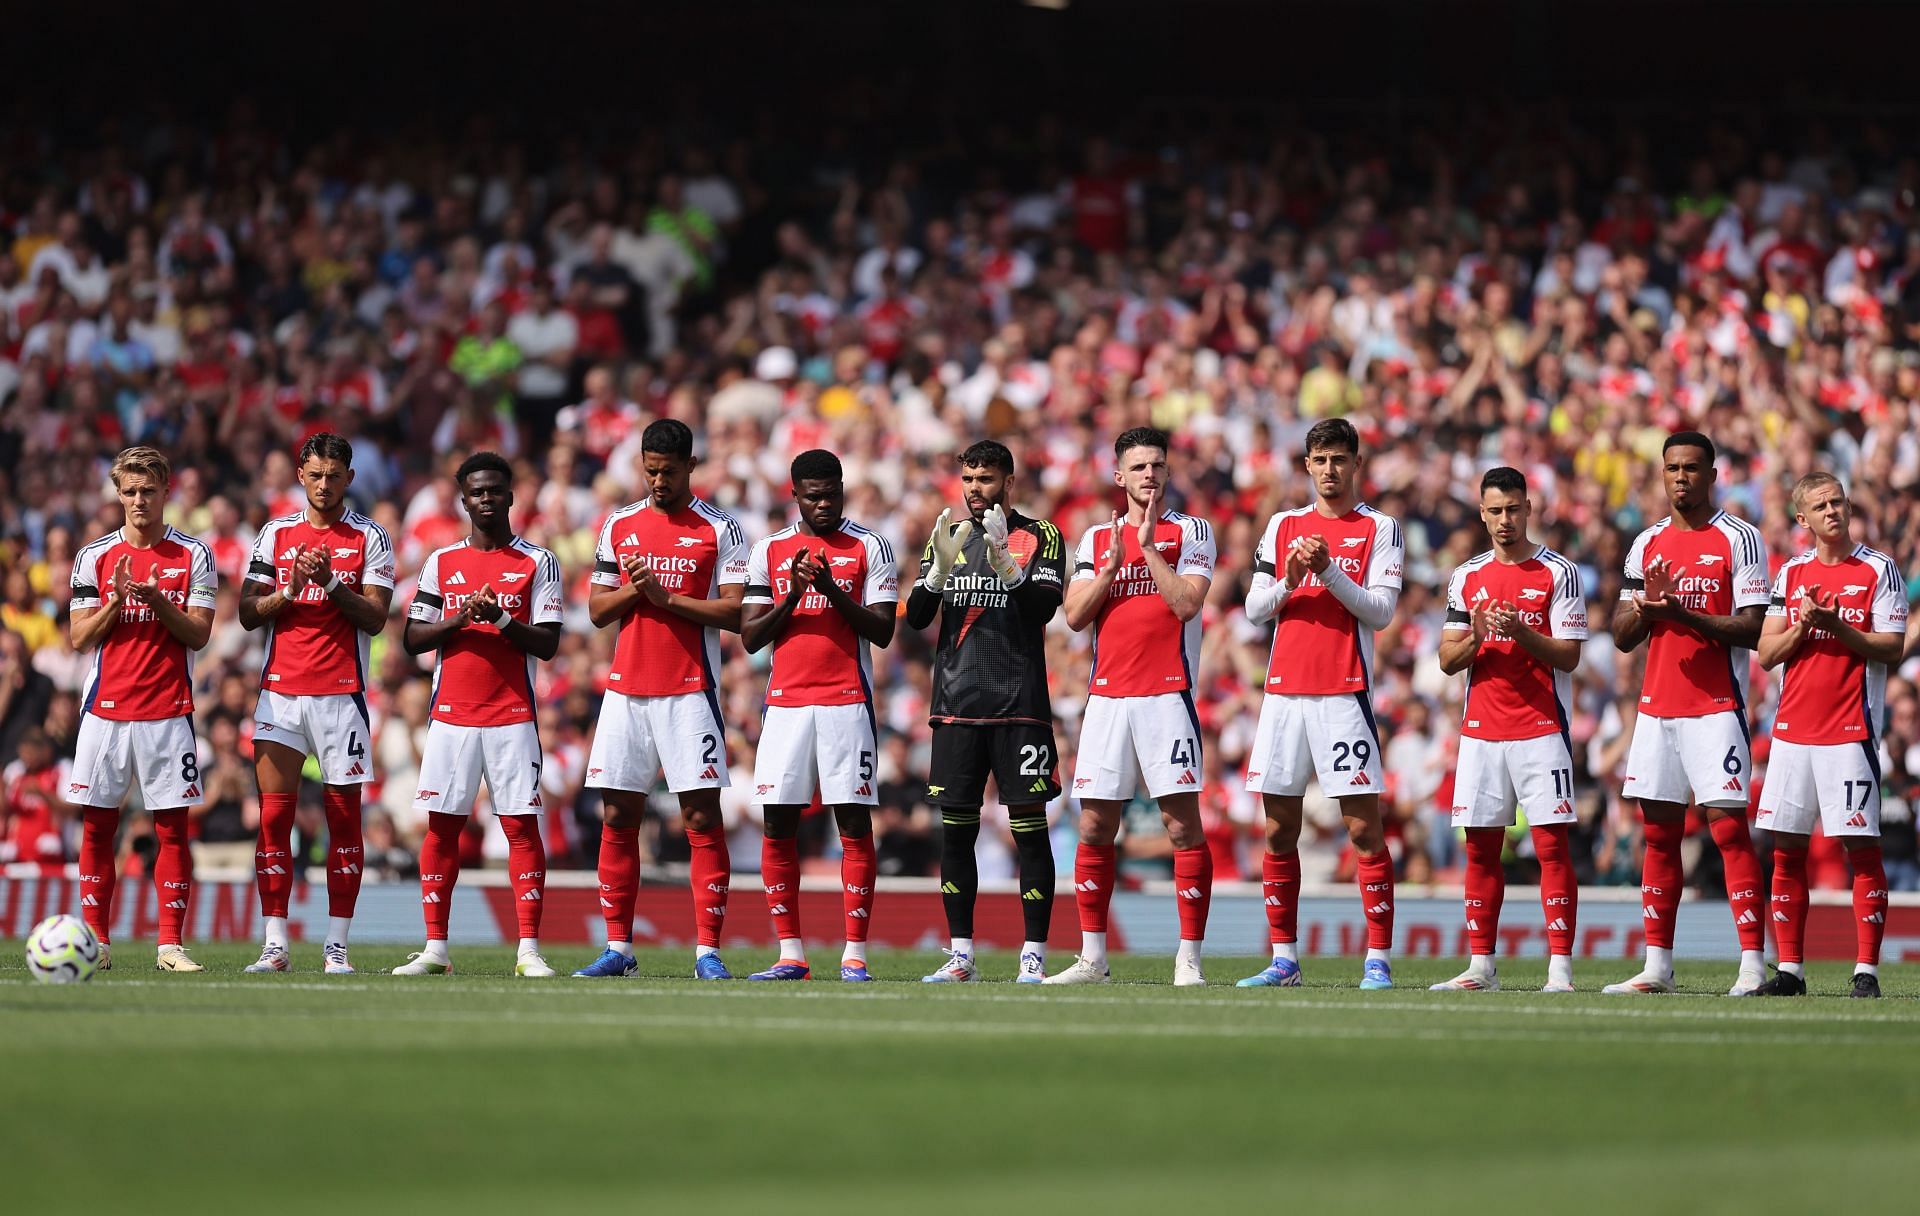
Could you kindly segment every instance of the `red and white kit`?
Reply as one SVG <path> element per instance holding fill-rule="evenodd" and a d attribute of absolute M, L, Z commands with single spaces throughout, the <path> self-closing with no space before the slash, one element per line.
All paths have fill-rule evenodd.
<path fill-rule="evenodd" d="M 1886 666 L 1858 656 L 1827 631 L 1815 629 L 1785 663 L 1757 826 L 1775 831 L 1810 835 L 1816 819 L 1827 836 L 1879 836 L 1880 824 L 1879 734 L 1885 711 Z M 1769 615 L 1797 624 L 1803 593 L 1812 593 L 1824 602 L 1837 595 L 1841 618 L 1866 633 L 1904 633 L 1908 614 L 1904 580 L 1890 556 L 1861 544 L 1842 562 L 1826 566 L 1811 550 L 1789 561 L 1774 579 Z"/>
<path fill-rule="evenodd" d="M 829 805 L 875 804 L 876 731 L 868 644 L 819 590 L 809 590 L 799 599 L 785 631 L 774 642 L 765 721 L 755 764 L 755 802 L 768 805 L 810 804 L 817 784 L 821 799 Z M 899 600 L 896 557 L 889 542 L 860 525 L 845 521 L 827 536 L 812 536 L 793 525 L 757 543 L 751 553 L 744 604 L 775 604 L 790 592 L 792 559 L 804 548 L 823 561 L 836 584 L 863 606 Z"/>
<path fill-rule="evenodd" d="M 129 600 L 121 605 L 119 620 L 93 654 L 66 801 L 84 807 L 119 808 L 132 784 L 139 783 L 142 804 L 149 809 L 171 809 L 199 805 L 203 800 L 192 714 L 193 652 L 169 633 L 152 608 Z M 89 544 L 76 555 L 72 569 L 70 611 L 98 608 L 110 592 L 115 567 L 125 557 L 133 582 L 156 581 L 160 591 L 179 609 L 215 607 L 217 586 L 212 552 L 205 543 L 170 527 L 150 549 L 133 546 L 119 529 Z"/>
<path fill-rule="evenodd" d="M 472 622 L 437 652 L 428 738 L 421 761 L 415 804 L 420 811 L 460 815 L 469 814 L 483 777 L 495 812 L 503 816 L 538 814 L 542 809 L 538 777 L 542 758 L 536 720 L 533 657 L 516 648 L 493 624 Z M 561 621 L 564 611 L 558 562 L 552 553 L 517 537 L 499 549 L 481 551 L 466 541 L 432 552 L 423 564 L 409 618 L 432 623 L 458 614 L 467 601 L 484 587 L 490 587 L 501 607 L 513 618 L 532 626 Z"/>
<path fill-rule="evenodd" d="M 1484 639 L 1468 671 L 1452 812 L 1454 828 L 1507 827 L 1515 823 L 1517 806 L 1531 824 L 1571 823 L 1574 819 L 1570 734 L 1571 677 L 1525 651 L 1513 638 L 1497 633 Z M 1445 630 L 1458 633 L 1470 630 L 1473 611 L 1507 605 L 1534 631 L 1554 638 L 1584 640 L 1589 636 L 1586 604 L 1578 569 L 1567 559 L 1542 545 L 1527 561 L 1503 564 L 1491 550 L 1460 565 L 1449 582 Z"/>
<path fill-rule="evenodd" d="M 1396 599 L 1403 584 L 1404 544 L 1400 528 L 1393 519 L 1361 502 L 1339 517 L 1327 517 L 1312 506 L 1279 513 L 1270 519 L 1255 550 L 1255 578 L 1271 583 L 1283 577 L 1289 549 L 1306 536 L 1324 538 L 1331 559 L 1327 581 L 1309 572 L 1301 586 L 1283 588 L 1258 727 L 1248 763 L 1247 790 L 1290 797 L 1303 794 L 1310 777 L 1317 777 L 1324 794 L 1334 798 L 1379 793 L 1382 788 L 1381 746 L 1371 700 L 1375 629 L 1360 620 L 1327 583 L 1338 576 L 1359 589 Z"/>
<path fill-rule="evenodd" d="M 661 772 L 672 792 L 729 785 L 724 730 L 716 694 L 720 657 L 720 631 L 699 624 L 642 598 L 621 622 L 588 766 L 587 787 L 647 791 Z M 749 552 L 737 521 L 697 497 L 686 506 L 671 512 L 656 511 L 648 499 L 613 512 L 600 530 L 592 584 L 615 589 L 629 583 L 626 564 L 638 554 L 667 592 L 695 598 L 717 599 L 721 587 L 747 583 Z"/>
<path fill-rule="evenodd" d="M 1626 798 L 1715 807 L 1745 807 L 1748 802 L 1751 771 L 1747 710 L 1751 650 L 1715 643 L 1683 625 L 1657 620 L 1650 622 L 1644 682 L 1622 792 Z M 1765 547 L 1757 528 L 1722 510 L 1701 530 L 1678 529 L 1668 517 L 1645 530 L 1635 539 L 1625 563 L 1622 601 L 1644 591 L 1646 566 L 1657 558 L 1666 559 L 1673 576 L 1673 595 L 1695 612 L 1728 617 L 1742 608 L 1769 603 L 1769 578 Z"/>
<path fill-rule="evenodd" d="M 370 782 L 369 727 L 365 697 L 371 636 L 356 629 L 326 594 L 323 580 L 310 584 L 265 625 L 265 657 L 256 712 L 256 737 L 318 758 L 324 783 L 337 786 Z M 316 548 L 327 554 L 331 572 L 351 589 L 395 586 L 395 559 L 386 530 L 366 516 L 350 511 L 330 527 L 314 527 L 303 512 L 269 520 L 257 537 L 247 567 L 246 580 L 286 590 L 299 552 Z"/>
<path fill-rule="evenodd" d="M 1124 547 L 1121 566 L 1093 623 L 1093 665 L 1072 790 L 1081 799 L 1122 800 L 1131 798 L 1143 781 L 1151 798 L 1201 790 L 1201 732 L 1192 694 L 1193 674 L 1197 669 L 1202 627 L 1199 613 L 1182 624 L 1166 603 L 1140 550 L 1137 527 L 1122 520 L 1118 525 Z M 1209 523 L 1181 513 L 1165 512 L 1156 525 L 1153 543 L 1178 576 L 1212 577 L 1217 554 Z M 1102 523 L 1083 536 L 1076 551 L 1072 582 L 1094 579 L 1107 557 L 1114 525 Z"/>

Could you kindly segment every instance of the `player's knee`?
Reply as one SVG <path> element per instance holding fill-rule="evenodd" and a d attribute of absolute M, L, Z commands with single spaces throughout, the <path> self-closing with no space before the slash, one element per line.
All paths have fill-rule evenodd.
<path fill-rule="evenodd" d="M 722 817 L 716 801 L 701 800 L 692 802 L 682 802 L 681 815 L 686 831 L 703 833 L 718 830 L 722 825 Z"/>
<path fill-rule="evenodd" d="M 601 819 L 604 825 L 618 829 L 625 829 L 640 826 L 644 809 L 620 798 L 603 797 L 601 805 Z"/>
<path fill-rule="evenodd" d="M 1083 807 L 1079 821 L 1079 834 L 1082 842 L 1094 847 L 1105 848 L 1113 845 L 1117 835 L 1119 816 L 1119 808 L 1117 804 L 1096 805 L 1087 802 Z"/>
<path fill-rule="evenodd" d="M 842 806 L 835 808 L 835 815 L 840 834 L 844 837 L 864 837 L 873 834 L 870 808 L 862 806 Z"/>
<path fill-rule="evenodd" d="M 1347 823 L 1349 838 L 1355 849 L 1362 854 L 1370 855 L 1381 851 L 1385 846 L 1384 831 L 1382 825 L 1377 822 L 1351 820 Z"/>

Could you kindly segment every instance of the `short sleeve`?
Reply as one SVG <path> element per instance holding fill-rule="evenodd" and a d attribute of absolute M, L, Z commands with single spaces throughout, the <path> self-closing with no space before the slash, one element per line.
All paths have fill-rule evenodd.
<path fill-rule="evenodd" d="M 1466 566 L 1455 569 L 1449 580 L 1446 593 L 1445 629 L 1465 630 L 1471 628 L 1471 615 L 1466 605 L 1464 589 L 1467 576 Z"/>
<path fill-rule="evenodd" d="M 747 604 L 770 604 L 774 602 L 769 571 L 769 557 L 770 539 L 763 539 L 753 544 L 747 565 L 746 588 L 742 603 Z"/>
<path fill-rule="evenodd" d="M 194 543 L 187 546 L 190 554 L 189 585 L 187 607 L 212 609 L 216 607 L 218 578 L 215 568 L 211 548 L 203 543 Z"/>
<path fill-rule="evenodd" d="M 611 516 L 602 525 L 596 545 L 593 571 L 590 580 L 593 586 L 616 588 L 623 584 L 623 573 L 618 562 L 613 539 L 613 532 L 617 516 Z"/>
<path fill-rule="evenodd" d="M 1619 598 L 1623 602 L 1630 601 L 1634 595 L 1643 591 L 1645 586 L 1644 576 L 1645 554 L 1650 536 L 1650 531 L 1643 531 L 1636 537 L 1629 550 L 1623 566 L 1623 580 Z"/>
<path fill-rule="evenodd" d="M 1758 530 L 1745 525 L 1730 536 L 1734 564 L 1733 585 L 1733 603 L 1736 611 L 1747 607 L 1768 605 L 1770 595 L 1770 578 L 1765 548 Z"/>
<path fill-rule="evenodd" d="M 862 537 L 866 552 L 866 578 L 862 599 L 862 604 L 869 605 L 885 602 L 897 602 L 899 597 L 897 565 L 892 545 L 877 534 L 868 531 Z"/>
<path fill-rule="evenodd" d="M 717 586 L 742 585 L 748 583 L 750 550 L 745 541 L 743 530 L 731 516 L 723 516 L 715 524 L 717 549 L 716 564 Z"/>
<path fill-rule="evenodd" d="M 1766 616 L 1785 618 L 1789 616 L 1786 600 L 1789 565 L 1784 565 L 1774 577 Z"/>
<path fill-rule="evenodd" d="M 1175 569 L 1177 575 L 1196 575 L 1211 579 L 1215 568 L 1217 552 L 1210 524 L 1196 517 L 1184 516 L 1181 521 L 1182 543 Z"/>
<path fill-rule="evenodd" d="M 106 545 L 83 550 L 73 565 L 70 578 L 70 611 L 98 607 L 103 602 L 100 587 L 102 573 L 99 567 L 100 559 L 108 549 Z"/>
<path fill-rule="evenodd" d="M 1095 569 L 1094 555 L 1095 551 L 1095 539 L 1105 525 L 1097 525 L 1082 536 L 1077 546 L 1073 566 L 1072 581 L 1080 581 L 1093 578 Z"/>
<path fill-rule="evenodd" d="M 529 622 L 538 625 L 563 621 L 565 613 L 564 594 L 558 559 L 552 552 L 540 549 L 535 571 Z"/>
<path fill-rule="evenodd" d="M 262 583 L 272 586 L 277 585 L 277 570 L 275 562 L 275 547 L 277 543 L 279 529 L 270 524 L 260 530 L 250 552 L 244 581 Z"/>
<path fill-rule="evenodd" d="M 1549 612 L 1549 632 L 1552 637 L 1585 641 L 1590 630 L 1582 581 L 1578 569 L 1570 562 L 1557 556 L 1548 563 L 1553 573 L 1553 589 Z"/>
<path fill-rule="evenodd" d="M 1403 586 L 1404 556 L 1404 538 L 1398 523 L 1386 515 L 1376 515 L 1376 533 L 1371 551 L 1365 586 L 1370 589 L 1389 588 L 1397 590 Z"/>
<path fill-rule="evenodd" d="M 396 581 L 396 561 L 391 541 L 385 529 L 376 524 L 370 524 L 366 529 L 366 540 L 363 555 L 362 586 L 392 589 Z"/>
<path fill-rule="evenodd" d="M 1883 559 L 1878 564 L 1882 569 L 1876 585 L 1871 613 L 1874 632 L 1905 633 L 1908 616 L 1908 606 L 1905 593 L 1905 584 L 1891 559 Z"/>
<path fill-rule="evenodd" d="M 428 555 L 418 574 L 415 596 L 408 610 L 408 619 L 426 622 L 436 622 L 443 619 L 443 601 L 438 578 L 439 550 Z"/>

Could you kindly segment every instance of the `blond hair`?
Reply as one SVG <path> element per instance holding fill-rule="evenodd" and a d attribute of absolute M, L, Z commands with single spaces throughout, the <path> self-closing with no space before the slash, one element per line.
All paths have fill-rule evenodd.
<path fill-rule="evenodd" d="M 170 484 L 170 463 L 165 455 L 155 448 L 146 446 L 134 446 L 123 450 L 116 457 L 110 469 L 110 476 L 116 489 L 120 489 L 122 476 L 128 474 L 142 475 L 152 479 L 162 490 Z"/>
<path fill-rule="evenodd" d="M 1805 499 L 1818 488 L 1830 484 L 1841 488 L 1844 497 L 1845 489 L 1839 478 L 1831 472 L 1823 471 L 1815 471 L 1804 476 L 1795 483 L 1791 493 L 1791 502 L 1793 510 L 1796 515 L 1803 512 Z"/>

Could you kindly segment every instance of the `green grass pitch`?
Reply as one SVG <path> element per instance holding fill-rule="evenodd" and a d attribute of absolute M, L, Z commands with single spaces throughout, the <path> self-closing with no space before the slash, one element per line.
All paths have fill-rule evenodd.
<path fill-rule="evenodd" d="M 1846 965 L 1812 967 L 1814 998 L 1766 1003 L 1725 999 L 1731 965 L 1684 964 L 1677 998 L 1606 998 L 1596 992 L 1625 969 L 1588 963 L 1573 997 L 1539 995 L 1545 964 L 1509 964 L 1499 994 L 1428 994 L 1455 964 L 1402 960 L 1393 993 L 1359 993 L 1357 960 L 1310 960 L 1302 990 L 1234 990 L 1260 960 L 1210 958 L 1208 990 L 1173 990 L 1170 959 L 1118 958 L 1111 988 L 1015 987 L 1010 955 L 983 959 L 990 984 L 922 986 L 938 955 L 876 953 L 874 985 L 694 983 L 684 952 L 643 952 L 637 980 L 513 980 L 510 950 L 455 949 L 456 977 L 403 980 L 374 973 L 403 961 L 400 948 L 356 948 L 360 977 L 323 978 L 316 947 L 298 946 L 292 975 L 244 977 L 252 947 L 199 946 L 206 975 L 154 974 L 148 944 L 120 943 L 116 970 L 75 988 L 33 985 L 11 941 L 0 960 L 0 1207 L 13 1212 L 547 1212 L 1139 1211 L 1188 1216 L 1232 1205 L 1295 1212 L 1911 1210 L 1920 1114 L 1920 965 L 1885 968 L 1882 1002 L 1845 1001 Z M 554 953 L 564 969 L 589 961 L 585 950 Z M 737 972 L 769 961 L 736 953 Z"/>

